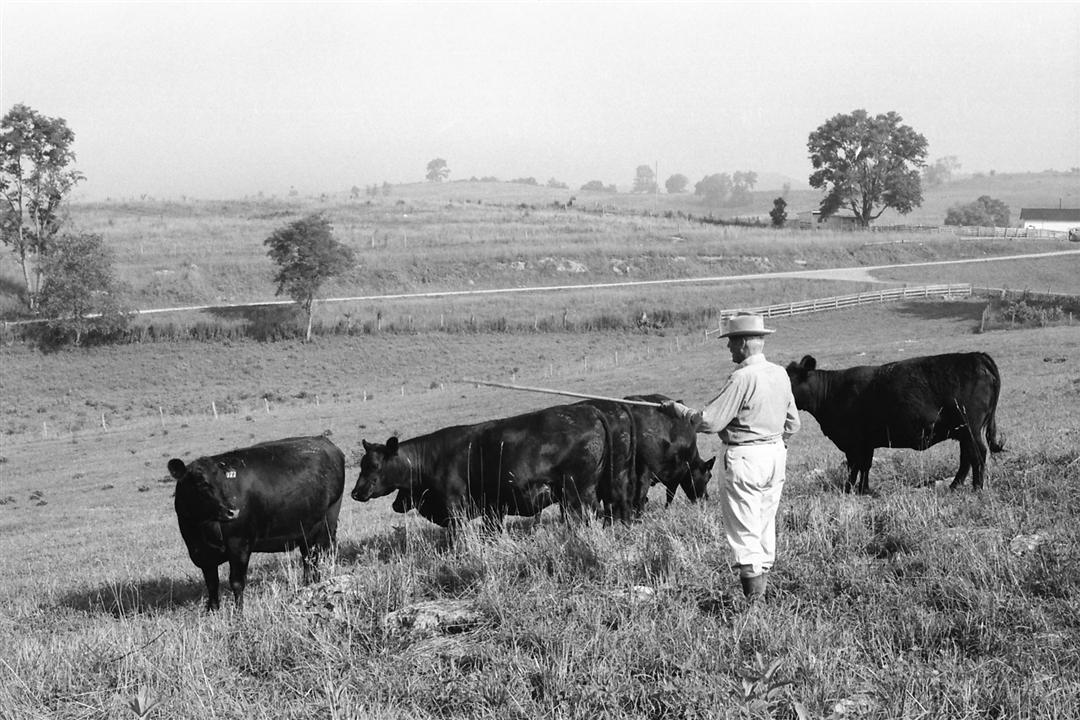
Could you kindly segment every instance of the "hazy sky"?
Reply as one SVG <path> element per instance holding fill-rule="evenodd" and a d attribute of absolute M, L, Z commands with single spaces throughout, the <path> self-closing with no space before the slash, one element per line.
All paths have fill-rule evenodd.
<path fill-rule="evenodd" d="M 1080 3 L 874 3 L 503 2 L 499 3 L 25 2 L 0 0 L 0 92 L 4 112 L 20 101 L 46 115 L 65 118 L 76 136 L 77 166 L 86 176 L 78 197 L 230 198 L 256 194 L 342 192 L 355 185 L 422 181 L 429 159 L 444 157 L 454 180 L 476 176 L 556 178 L 575 188 L 592 179 L 628 188 L 639 165 L 657 166 L 660 182 L 678 171 L 695 182 L 708 173 L 742 170 L 784 174 L 804 184 L 808 175 L 807 136 L 828 118 L 860 108 L 874 114 L 895 110 L 929 141 L 929 159 L 955 154 L 966 172 L 1063 170 L 1080 165 Z"/>

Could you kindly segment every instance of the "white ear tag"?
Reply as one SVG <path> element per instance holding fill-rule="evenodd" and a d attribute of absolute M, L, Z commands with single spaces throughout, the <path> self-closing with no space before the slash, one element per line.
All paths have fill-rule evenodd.
<path fill-rule="evenodd" d="M 225 475 L 227 479 L 231 479 L 235 478 L 237 474 L 235 470 L 227 470 L 225 474 Z"/>

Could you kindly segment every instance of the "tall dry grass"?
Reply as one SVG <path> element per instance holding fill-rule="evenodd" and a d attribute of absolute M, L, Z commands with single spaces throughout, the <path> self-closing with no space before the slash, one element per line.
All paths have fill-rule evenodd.
<path fill-rule="evenodd" d="M 490 536 L 473 527 L 452 546 L 438 528 L 413 519 L 361 539 L 346 539 L 326 574 L 349 580 L 337 594 L 319 595 L 298 585 L 298 563 L 290 560 L 255 579 L 244 612 L 202 613 L 197 580 L 167 584 L 137 575 L 58 607 L 59 584 L 44 582 L 36 599 L 11 606 L 4 626 L 0 716 L 7 718 L 123 717 L 125 704 L 142 689 L 160 703 L 158 717 L 661 718 L 774 718 L 1075 717 L 1080 703 L 1080 574 L 1075 570 L 1080 537 L 1073 519 L 1080 508 L 1080 467 L 1072 458 L 1025 453 L 995 468 L 992 492 L 976 495 L 921 488 L 925 475 L 909 467 L 881 481 L 877 497 L 857 498 L 837 492 L 838 471 L 820 487 L 795 466 L 779 518 L 780 554 L 766 606 L 748 612 L 738 599 L 717 507 L 678 505 L 667 513 L 655 508 L 633 528 L 562 524 L 556 517 L 512 523 L 506 533 Z M 383 624 L 386 615 L 421 600 L 465 601 L 477 616 L 454 634 L 433 637 L 397 633 Z M 1014 537 L 1037 533 L 1039 545 L 1019 552 Z"/>

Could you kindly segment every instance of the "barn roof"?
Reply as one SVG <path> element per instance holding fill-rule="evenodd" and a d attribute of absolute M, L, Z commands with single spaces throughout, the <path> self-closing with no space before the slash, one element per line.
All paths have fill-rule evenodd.
<path fill-rule="evenodd" d="M 1042 208 L 1022 208 L 1020 214 L 1020 220 L 1039 220 L 1048 221 L 1071 222 L 1073 221 L 1080 222 L 1080 209 Z"/>

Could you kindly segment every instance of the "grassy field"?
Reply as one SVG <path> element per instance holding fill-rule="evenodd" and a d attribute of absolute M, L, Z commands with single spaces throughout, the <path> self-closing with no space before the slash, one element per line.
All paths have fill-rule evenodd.
<path fill-rule="evenodd" d="M 40 380 L 65 368 L 74 387 L 79 378 L 121 376 L 142 394 L 148 416 L 50 438 L 25 433 L 3 436 L 0 531 L 5 550 L 0 571 L 0 718 L 134 718 L 126 705 L 141 691 L 162 702 L 148 717 L 204 718 L 549 717 L 989 717 L 1072 718 L 1080 704 L 1080 536 L 1074 519 L 1080 510 L 1080 332 L 1069 326 L 975 334 L 982 302 L 890 304 L 775 321 L 767 353 L 780 363 L 813 353 L 825 368 L 877 362 L 931 352 L 986 350 L 998 360 L 1004 380 L 998 418 L 1009 450 L 993 459 L 985 492 L 943 492 L 958 459 L 952 442 L 923 453 L 879 450 L 870 497 L 848 497 L 837 490 L 844 474 L 840 453 L 822 438 L 811 417 L 793 441 L 773 597 L 760 612 L 745 614 L 729 604 L 734 589 L 717 509 L 678 503 L 665 512 L 655 496 L 644 521 L 631 527 L 564 527 L 550 511 L 538 527 L 518 521 L 496 538 L 473 536 L 449 549 L 440 530 L 418 518 L 393 515 L 386 499 L 344 506 L 334 593 L 314 596 L 300 585 L 297 558 L 255 556 L 246 614 L 201 612 L 202 579 L 189 563 L 175 527 L 165 463 L 284 435 L 329 431 L 351 460 L 347 484 L 352 486 L 360 438 L 382 440 L 553 404 L 552 397 L 448 383 L 364 396 L 358 377 L 414 366 L 451 376 L 516 374 L 518 382 L 603 394 L 661 391 L 700 405 L 716 390 L 730 363 L 719 344 L 617 334 L 450 337 L 436 332 L 358 342 L 174 348 L 172 357 L 156 357 L 157 345 L 43 356 Z M 473 625 L 459 634 L 428 639 L 398 634 L 381 624 L 387 614 L 421 600 L 457 601 L 477 614 Z M 283 399 L 214 417 L 201 409 L 172 406 L 159 417 L 157 402 L 190 402 L 198 387 L 246 385 L 228 378 L 263 378 Z M 575 366 L 584 341 L 593 358 L 620 352 L 621 361 Z M 570 361 L 552 378 L 545 364 Z M 716 450 L 714 439 L 701 438 L 706 457 Z"/>
<path fill-rule="evenodd" d="M 459 380 L 476 378 L 613 396 L 660 391 L 699 406 L 713 396 L 731 367 L 722 343 L 704 338 L 719 309 L 820 297 L 894 285 L 950 282 L 1080 295 L 1080 259 L 1072 255 L 1029 261 L 996 261 L 890 269 L 854 280 L 769 279 L 320 307 L 323 323 L 357 323 L 357 333 L 325 333 L 310 344 L 249 339 L 157 341 L 49 352 L 15 341 L 0 347 L 0 718 L 754 718 L 1078 718 L 1080 691 L 1080 318 L 1060 318 L 1050 327 L 1000 322 L 979 333 L 989 300 L 909 301 L 771 320 L 767 356 L 782 364 L 812 353 L 822 367 L 835 368 L 940 352 L 984 350 L 997 359 L 1004 383 L 997 417 L 1007 451 L 992 458 L 984 492 L 945 492 L 959 458 L 955 442 L 923 452 L 879 450 L 867 498 L 843 495 L 843 459 L 808 416 L 791 446 L 788 484 L 779 517 L 780 559 L 767 606 L 749 614 L 739 608 L 718 509 L 678 501 L 667 511 L 655 492 L 644 520 L 629 527 L 564 526 L 552 508 L 537 523 L 515 519 L 501 536 L 470 535 L 451 548 L 440 529 L 415 516 L 394 515 L 388 498 L 343 505 L 338 556 L 325 569 L 329 584 L 303 587 L 297 557 L 255 555 L 244 614 L 202 612 L 203 582 L 178 536 L 166 463 L 290 435 L 328 433 L 348 457 L 347 491 L 355 480 L 362 439 L 380 442 L 556 404 L 553 396 L 480 387 Z M 735 275 L 739 273 L 988 258 L 1024 251 L 1072 249 L 1065 242 L 963 241 L 936 235 L 810 235 L 692 224 L 682 219 L 540 208 L 562 198 L 499 184 L 479 199 L 471 182 L 414 188 L 370 204 L 326 199 L 340 233 L 364 252 L 357 273 L 334 288 L 348 294 Z M 262 237 L 321 202 L 301 199 L 220 203 L 107 203 L 75 209 L 76 221 L 116 243 L 120 273 L 143 303 L 239 302 L 273 297 Z M 397 632 L 386 617 L 422 601 L 456 603 L 473 617 L 458 633 L 433 637 Z M 165 322 L 231 324 L 289 322 L 285 314 L 216 311 Z M 143 714 L 128 706 L 141 697 L 161 704 Z M 717 439 L 701 436 L 703 455 L 717 452 Z M 558 270 L 572 259 L 587 272 Z"/>

